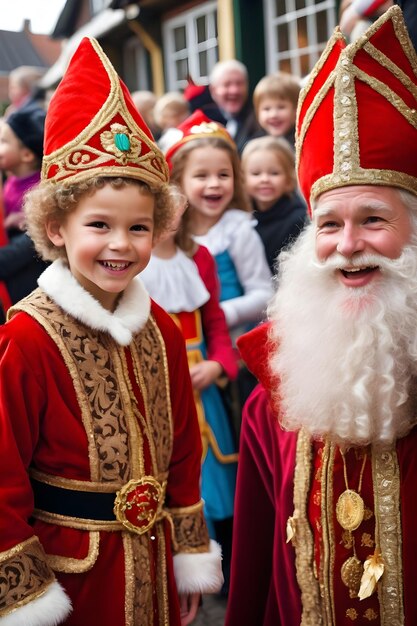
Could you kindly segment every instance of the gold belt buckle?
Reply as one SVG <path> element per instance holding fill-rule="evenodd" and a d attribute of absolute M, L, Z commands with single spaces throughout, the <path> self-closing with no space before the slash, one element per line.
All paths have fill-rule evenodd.
<path fill-rule="evenodd" d="M 141 535 L 147 532 L 154 524 L 161 511 L 163 502 L 164 490 L 160 483 L 152 476 L 145 476 L 139 479 L 132 479 L 117 492 L 114 507 L 114 512 L 117 519 L 129 530 Z"/>

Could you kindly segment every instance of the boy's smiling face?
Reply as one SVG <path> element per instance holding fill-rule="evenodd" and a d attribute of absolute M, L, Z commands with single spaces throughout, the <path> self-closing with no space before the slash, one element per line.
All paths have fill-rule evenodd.
<path fill-rule="evenodd" d="M 51 222 L 47 224 L 47 234 L 54 245 L 65 248 L 70 270 L 79 283 L 105 308 L 112 311 L 116 307 L 118 298 L 134 277 L 144 269 L 149 261 L 152 249 L 154 222 L 154 195 L 134 185 L 129 185 L 116 189 L 107 183 L 103 188 L 96 190 L 93 194 L 82 197 L 76 208 L 68 215 L 63 223 Z"/>

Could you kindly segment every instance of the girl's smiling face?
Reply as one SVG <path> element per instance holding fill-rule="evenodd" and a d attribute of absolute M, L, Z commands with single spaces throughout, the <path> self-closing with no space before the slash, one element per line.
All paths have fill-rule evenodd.
<path fill-rule="evenodd" d="M 47 234 L 54 245 L 65 248 L 70 270 L 79 283 L 108 310 L 114 310 L 120 295 L 135 276 L 145 268 L 149 261 L 152 247 L 154 219 L 154 196 L 135 185 L 128 185 L 117 189 L 108 184 L 89 195 L 82 197 L 76 208 L 60 223 L 54 221 L 47 224 Z"/>
<path fill-rule="evenodd" d="M 189 153 L 181 180 L 182 189 L 189 203 L 192 213 L 192 221 L 195 234 L 203 234 L 218 221 L 224 212 L 229 206 L 234 194 L 234 175 L 232 162 L 229 154 L 226 150 L 209 146 L 196 148 Z"/>

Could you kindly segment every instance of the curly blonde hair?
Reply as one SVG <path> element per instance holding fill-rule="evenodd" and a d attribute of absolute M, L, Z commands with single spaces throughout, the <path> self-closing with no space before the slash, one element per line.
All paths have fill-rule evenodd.
<path fill-rule="evenodd" d="M 53 261 L 59 258 L 66 258 L 65 248 L 56 247 L 50 240 L 46 231 L 46 224 L 53 221 L 63 223 L 68 215 L 74 211 L 83 197 L 92 195 L 98 190 L 109 184 L 115 189 L 121 189 L 129 185 L 138 187 L 143 194 L 152 194 L 155 200 L 154 219 L 154 240 L 170 228 L 179 205 L 183 200 L 183 196 L 175 186 L 164 185 L 156 189 L 144 182 L 134 179 L 118 177 L 95 177 L 85 182 L 71 185 L 56 184 L 49 181 L 43 181 L 36 187 L 30 190 L 26 196 L 24 206 L 27 230 L 39 254 L 44 260 Z"/>

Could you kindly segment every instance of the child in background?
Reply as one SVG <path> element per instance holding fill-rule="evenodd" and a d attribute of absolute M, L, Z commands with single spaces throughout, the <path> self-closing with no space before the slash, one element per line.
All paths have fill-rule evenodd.
<path fill-rule="evenodd" d="M 158 141 L 158 146 L 165 153 L 175 140 L 176 141 L 177 134 L 175 129 L 189 116 L 190 111 L 188 102 L 182 93 L 178 92 L 169 92 L 158 98 L 154 108 L 154 116 L 155 122 L 161 131 L 161 135 Z"/>
<path fill-rule="evenodd" d="M 20 108 L 29 102 L 36 91 L 37 84 L 44 74 L 46 70 L 40 67 L 23 65 L 16 68 L 9 73 L 8 84 L 8 95 L 10 103 L 5 113 L 6 118 L 13 112 Z"/>
<path fill-rule="evenodd" d="M 189 220 L 189 228 L 196 242 L 205 245 L 215 258 L 220 282 L 220 300 L 229 329 L 235 338 L 246 325 L 256 324 L 262 320 L 267 303 L 272 293 L 271 279 L 262 242 L 254 227 L 249 200 L 244 189 L 239 157 L 234 142 L 223 126 L 209 120 L 200 110 L 198 110 L 179 127 L 183 137 L 167 151 L 166 157 L 171 170 L 171 181 L 179 186 L 189 202 L 189 209 L 185 218 Z"/>
<path fill-rule="evenodd" d="M 4 215 L 4 226 L 9 236 L 16 234 L 22 229 L 24 220 L 23 205 L 23 197 L 28 190 L 39 183 L 43 148 L 44 128 L 46 112 L 33 101 L 14 111 L 6 120 L 0 122 L 0 169 L 4 172 L 8 173 L 8 177 L 4 184 L 3 191 Z"/>
<path fill-rule="evenodd" d="M 242 154 L 242 164 L 245 180 L 246 189 L 253 202 L 254 210 L 254 216 L 257 221 L 256 229 L 264 244 L 266 256 L 271 272 L 274 276 L 276 259 L 282 248 L 296 238 L 304 227 L 307 217 L 306 205 L 297 190 L 294 153 L 286 140 L 273 137 L 261 137 L 251 141 L 246 145 Z"/>
<path fill-rule="evenodd" d="M 28 232 L 45 258 L 54 261 L 39 278 L 39 288 L 9 311 L 9 321 L 0 328 L 0 575 L 0 617 L 17 626 L 50 624 L 120 626 L 127 624 L 185 626 L 195 617 L 201 593 L 220 589 L 222 579 L 219 547 L 208 538 L 200 496 L 201 442 L 183 337 L 169 316 L 151 299 L 137 275 L 148 265 L 153 239 L 169 228 L 176 201 L 169 189 L 167 164 L 135 107 L 127 90 L 96 41 L 85 38 L 80 44 L 50 104 L 46 124 L 42 181 L 26 198 Z"/>
<path fill-rule="evenodd" d="M 230 572 L 232 526 L 237 459 L 234 441 L 228 416 L 217 385 L 223 386 L 237 377 L 237 361 L 229 335 L 224 314 L 219 305 L 219 289 L 215 261 L 206 248 L 195 243 L 188 231 L 188 220 L 179 215 L 172 231 L 155 245 L 149 264 L 142 273 L 141 277 L 152 298 L 172 316 L 183 333 L 186 343 L 188 358 L 203 446 L 202 469 L 202 493 L 205 515 L 211 537 L 217 539 L 222 547 L 222 561 L 225 583 L 223 590 L 227 590 Z"/>
<path fill-rule="evenodd" d="M 254 90 L 253 97 L 254 108 L 258 122 L 266 134 L 276 137 L 283 137 L 294 147 L 295 126 L 297 107 L 300 88 L 300 82 L 298 78 L 291 74 L 283 72 L 277 72 L 277 73 L 265 76 L 259 81 Z"/>

